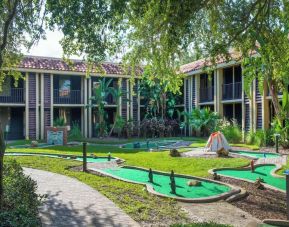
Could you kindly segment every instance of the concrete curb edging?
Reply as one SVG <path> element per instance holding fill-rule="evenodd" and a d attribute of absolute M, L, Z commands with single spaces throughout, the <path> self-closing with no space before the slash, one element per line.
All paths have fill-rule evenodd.
<path fill-rule="evenodd" d="M 220 185 L 224 185 L 232 189 L 228 192 L 227 192 L 214 196 L 207 197 L 203 198 L 185 198 L 177 196 L 170 196 L 156 192 L 153 187 L 154 186 L 145 183 L 141 183 L 129 180 L 124 179 L 105 172 L 101 170 L 94 168 L 90 168 L 90 170 L 95 171 L 93 172 L 99 173 L 105 176 L 108 176 L 112 178 L 130 183 L 143 185 L 146 186 L 147 191 L 158 196 L 166 198 L 172 198 L 182 202 L 195 203 L 205 203 L 214 202 L 228 198 L 233 195 L 237 194 L 241 192 L 241 188 L 226 183 L 220 182 L 217 181 L 204 178 L 187 175 L 179 174 L 175 174 L 175 176 L 180 177 L 184 177 L 190 179 L 196 179 L 202 181 L 212 182 Z M 143 170 L 148 171 L 148 169 L 132 166 L 123 166 L 124 168 L 127 167 L 135 169 Z M 154 170 L 153 172 L 165 175 L 170 175 L 169 173 L 160 171 L 156 171 Z"/>
<path fill-rule="evenodd" d="M 271 165 L 275 165 L 276 167 L 269 173 L 273 176 L 279 178 L 285 178 L 281 176 L 276 174 L 276 172 L 282 168 L 282 165 L 278 164 L 256 164 L 255 167 Z M 211 169 L 207 172 L 212 175 L 218 170 L 241 170 L 239 171 L 245 170 L 249 170 L 252 168 L 249 166 L 245 166 L 247 167 L 233 168 L 225 168 L 227 167 L 221 168 L 217 168 Z M 226 177 L 239 180 L 245 181 L 250 183 L 254 183 L 255 181 L 250 180 L 236 177 L 228 176 L 221 174 L 218 173 L 218 175 L 225 177 Z M 267 184 L 266 183 L 262 183 L 265 187 L 285 193 L 286 191 L 275 187 Z"/>
<path fill-rule="evenodd" d="M 287 227 L 289 226 L 289 222 L 288 220 L 274 219 L 264 219 L 263 222 L 265 224 L 273 225 L 274 226 Z"/>
<path fill-rule="evenodd" d="M 52 158 L 57 158 L 61 159 L 74 161 L 78 161 L 82 162 L 81 160 L 71 159 L 64 159 L 67 158 L 74 156 L 78 158 L 82 158 L 84 156 L 76 155 L 60 154 L 44 153 L 28 152 L 30 153 L 24 152 L 14 152 L 8 151 L 10 152 L 5 152 L 5 155 L 10 156 L 36 156 Z M 117 157 L 112 157 L 114 162 L 119 163 L 123 163 L 126 161 L 122 159 Z M 96 159 L 99 158 L 108 158 L 108 156 L 97 156 Z M 91 156 L 87 156 L 87 158 L 92 158 Z M 56 156 L 58 157 L 51 157 L 52 155 Z M 11 155 L 10 153 L 14 154 L 16 155 Z M 107 162 L 109 162 L 108 160 Z"/>

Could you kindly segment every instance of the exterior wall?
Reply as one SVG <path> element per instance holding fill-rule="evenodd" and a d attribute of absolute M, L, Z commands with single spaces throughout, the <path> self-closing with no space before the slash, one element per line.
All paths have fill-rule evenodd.
<path fill-rule="evenodd" d="M 250 98 L 245 93 L 242 89 L 242 95 L 241 99 L 223 100 L 222 94 L 223 90 L 223 69 L 226 67 L 232 67 L 237 66 L 236 63 L 232 65 L 226 65 L 225 63 L 223 67 L 217 68 L 214 72 L 214 77 L 215 81 L 214 88 L 214 110 L 223 116 L 224 112 L 223 107 L 226 103 L 235 105 L 234 104 L 238 103 L 242 105 L 242 120 L 241 122 L 243 131 L 246 132 L 253 130 L 268 128 L 268 117 L 266 111 L 268 108 L 268 101 L 263 94 L 260 94 L 258 81 L 254 81 L 252 85 Z M 200 97 L 200 77 L 203 72 L 199 71 L 198 72 L 189 76 L 185 80 L 185 89 L 184 102 L 186 110 L 190 110 L 193 108 L 207 105 L 207 103 L 203 104 L 199 103 Z M 190 85 L 189 78 L 192 78 L 191 84 L 194 85 L 194 89 L 190 89 Z M 266 91 L 263 93 L 266 94 Z"/>
<path fill-rule="evenodd" d="M 132 102 L 133 114 L 132 118 L 133 118 L 134 125 L 138 125 L 139 124 L 138 113 L 138 104 L 139 106 L 138 99 L 138 81 L 135 81 L 135 84 L 133 86 L 133 95 Z"/>
<path fill-rule="evenodd" d="M 36 79 L 37 75 L 36 73 L 30 73 L 29 76 L 28 80 L 29 82 L 29 92 L 28 90 L 29 98 L 28 104 L 29 106 L 29 129 L 29 139 L 36 139 L 37 137 L 36 128 L 37 130 L 37 112 L 37 103 L 36 105 L 37 97 L 37 83 Z"/>
<path fill-rule="evenodd" d="M 125 121 L 128 120 L 128 107 L 127 109 L 128 103 L 128 83 L 127 79 L 122 79 L 122 83 L 121 81 L 122 87 L 122 91 L 121 108 L 121 115 Z"/>
<path fill-rule="evenodd" d="M 45 133 L 45 128 L 53 125 L 53 109 L 62 107 L 71 108 L 81 108 L 81 114 L 82 130 L 85 137 L 92 137 L 92 114 L 90 110 L 85 107 L 89 102 L 92 92 L 92 78 L 86 78 L 82 75 L 69 75 L 74 76 L 81 77 L 81 94 L 82 104 L 55 104 L 53 98 L 53 84 L 54 78 L 59 74 L 52 74 L 44 72 L 39 73 L 26 72 L 27 79 L 25 82 L 26 97 L 25 95 L 25 104 L 21 104 L 25 111 L 26 117 L 24 121 L 26 136 L 30 139 L 34 139 L 43 138 Z M 260 94 L 258 87 L 258 81 L 254 81 L 250 98 L 242 91 L 242 114 L 243 118 L 242 125 L 242 129 L 247 132 L 251 130 L 264 129 L 269 127 L 268 116 L 268 109 L 269 103 L 266 97 L 267 92 Z M 116 77 L 119 81 L 123 93 L 120 99 L 120 114 L 125 121 L 132 119 L 135 125 L 139 123 L 140 119 L 140 101 L 137 89 L 139 80 L 134 84 L 125 76 L 123 77 Z M 186 111 L 190 111 L 195 108 L 202 106 L 206 106 L 207 104 L 200 105 L 200 76 L 201 72 L 188 76 L 184 80 L 184 98 L 182 107 Z M 218 112 L 222 117 L 223 113 L 223 105 L 229 102 L 224 102 L 222 98 L 223 68 L 221 67 L 214 71 L 214 101 L 209 104 L 214 106 L 214 110 Z M 192 131 L 188 126 L 186 129 L 186 135 L 191 135 Z M 60 75 L 65 76 L 65 74 Z"/>

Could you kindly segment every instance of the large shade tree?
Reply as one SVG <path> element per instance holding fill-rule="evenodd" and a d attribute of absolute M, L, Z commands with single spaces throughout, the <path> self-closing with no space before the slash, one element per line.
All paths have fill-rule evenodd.
<path fill-rule="evenodd" d="M 7 76 L 13 76 L 17 81 L 21 76 L 20 72 L 14 70 L 17 65 L 18 65 L 21 58 L 21 53 L 23 49 L 31 48 L 29 47 L 40 38 L 43 32 L 43 26 L 45 15 L 44 0 L 2 0 L 0 3 L 0 92 L 2 89 L 2 84 Z M 6 146 L 5 145 L 3 130 L 0 121 L 0 211 L 3 206 L 3 160 Z"/>

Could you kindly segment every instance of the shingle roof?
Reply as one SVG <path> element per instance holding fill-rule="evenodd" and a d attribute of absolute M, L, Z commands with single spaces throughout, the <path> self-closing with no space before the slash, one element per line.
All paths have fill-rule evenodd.
<path fill-rule="evenodd" d="M 34 56 L 25 56 L 19 66 L 19 68 L 30 69 L 54 70 L 59 71 L 83 72 L 86 72 L 87 66 L 85 62 L 80 60 L 70 60 L 72 64 L 67 64 L 63 59 L 59 58 L 44 57 Z M 105 63 L 95 64 L 93 65 L 91 71 L 93 73 L 101 73 L 112 74 L 125 75 L 126 73 L 122 65 L 120 64 L 104 62 Z"/>
<path fill-rule="evenodd" d="M 194 71 L 199 70 L 207 66 L 212 66 L 213 64 L 210 60 L 206 59 L 202 59 L 195 61 L 181 66 L 179 70 L 183 73 L 189 73 Z M 233 60 L 238 61 L 242 58 L 241 53 L 234 51 L 233 51 L 229 53 L 230 60 Z M 226 57 L 222 56 L 218 57 L 218 58 L 215 63 L 218 64 L 226 63 L 228 60 Z"/>

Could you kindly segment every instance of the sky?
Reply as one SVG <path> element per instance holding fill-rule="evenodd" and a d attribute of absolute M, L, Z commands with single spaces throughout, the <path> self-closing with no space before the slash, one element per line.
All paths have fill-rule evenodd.
<path fill-rule="evenodd" d="M 47 30 L 46 33 L 46 39 L 42 39 L 31 48 L 29 52 L 27 51 L 23 52 L 27 55 L 42 56 L 49 57 L 53 57 L 62 58 L 63 53 L 62 48 L 59 42 L 63 36 L 62 32 L 55 30 L 56 31 L 51 31 Z M 71 56 L 75 59 L 80 59 L 80 57 L 75 56 Z"/>

